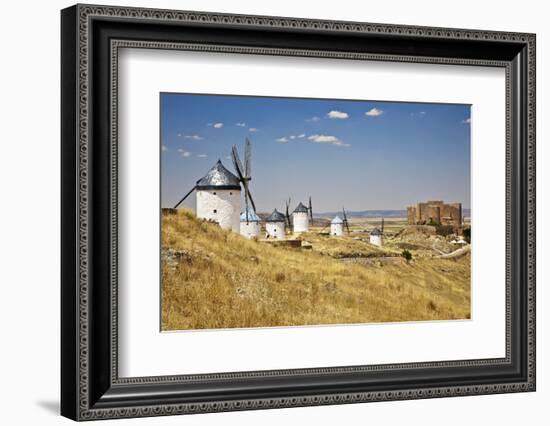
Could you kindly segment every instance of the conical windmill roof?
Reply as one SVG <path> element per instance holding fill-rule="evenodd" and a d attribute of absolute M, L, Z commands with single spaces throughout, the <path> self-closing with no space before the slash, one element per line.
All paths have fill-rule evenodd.
<path fill-rule="evenodd" d="M 294 213 L 306 213 L 308 212 L 308 208 L 306 207 L 300 202 L 293 212 Z"/>
<path fill-rule="evenodd" d="M 219 159 L 216 164 L 212 167 L 204 177 L 197 181 L 196 189 L 231 189 L 240 190 L 241 187 L 239 178 L 225 168 Z"/>
<path fill-rule="evenodd" d="M 286 220 L 285 216 L 281 213 L 276 210 L 278 209 L 275 209 L 272 213 L 266 220 L 266 222 L 285 222 Z"/>
<path fill-rule="evenodd" d="M 331 224 L 343 224 L 343 220 L 338 216 L 336 216 L 331 222 Z"/>
<path fill-rule="evenodd" d="M 382 233 L 378 228 L 374 228 L 370 233 L 371 236 L 381 236 L 382 234 Z"/>
<path fill-rule="evenodd" d="M 246 211 L 241 214 L 240 219 L 241 222 L 260 222 L 261 220 L 254 211 L 250 210 L 248 211 Z"/>

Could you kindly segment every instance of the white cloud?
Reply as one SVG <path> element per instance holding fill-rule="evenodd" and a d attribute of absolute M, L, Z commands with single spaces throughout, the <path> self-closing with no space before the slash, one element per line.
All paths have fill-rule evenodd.
<path fill-rule="evenodd" d="M 294 135 L 292 135 L 288 137 L 292 140 L 296 138 L 296 136 Z"/>
<path fill-rule="evenodd" d="M 470 124 L 471 122 L 471 118 L 469 117 L 466 119 L 462 120 L 462 123 L 465 124 Z"/>
<path fill-rule="evenodd" d="M 168 148 L 164 145 L 163 144 L 161 150 L 164 151 L 168 151 Z"/>
<path fill-rule="evenodd" d="M 350 147 L 351 145 L 346 143 L 340 142 L 342 141 L 336 141 L 338 142 L 334 142 L 333 145 L 345 147 Z"/>
<path fill-rule="evenodd" d="M 308 119 L 305 120 L 308 122 L 315 122 L 320 121 L 320 117 L 315 116 L 313 117 L 312 117 Z"/>
<path fill-rule="evenodd" d="M 210 126 L 218 129 L 223 127 L 224 123 L 220 122 L 215 122 L 217 123 L 208 123 L 208 126 Z"/>
<path fill-rule="evenodd" d="M 420 115 L 424 115 L 427 113 L 424 111 L 420 111 L 419 113 Z"/>
<path fill-rule="evenodd" d="M 249 127 L 249 132 L 257 132 L 258 130 L 257 128 L 251 127 L 250 129 Z"/>
<path fill-rule="evenodd" d="M 307 135 L 303 134 L 301 134 L 296 137 L 300 138 L 303 138 Z"/>
<path fill-rule="evenodd" d="M 185 135 L 184 137 L 185 139 L 198 140 L 203 140 L 204 138 L 198 135 L 194 134 L 195 135 Z"/>
<path fill-rule="evenodd" d="M 308 136 L 308 139 L 314 142 L 319 143 L 333 143 L 339 141 L 337 140 L 339 139 L 334 136 L 330 135 L 323 135 L 316 134 Z"/>
<path fill-rule="evenodd" d="M 181 154 L 181 156 L 186 158 L 190 156 L 191 156 L 191 152 L 187 151 L 184 151 L 186 150 L 180 148 L 180 149 L 176 150 Z"/>
<path fill-rule="evenodd" d="M 349 115 L 345 112 L 334 110 L 332 110 L 327 114 L 328 118 L 333 119 L 345 119 L 349 118 Z"/>
<path fill-rule="evenodd" d="M 197 157 L 200 158 L 205 158 L 208 156 L 205 154 L 198 154 Z"/>
<path fill-rule="evenodd" d="M 330 144 L 337 146 L 348 147 L 351 145 L 349 144 L 344 143 L 335 136 L 331 135 L 313 134 L 315 135 L 310 135 L 307 139 L 315 143 L 319 143 Z"/>
<path fill-rule="evenodd" d="M 282 143 L 287 143 L 289 141 L 287 137 L 282 137 L 274 140 L 277 142 Z"/>
<path fill-rule="evenodd" d="M 383 110 L 377 109 L 378 108 L 373 108 L 371 109 L 365 113 L 366 116 L 373 117 L 377 117 L 383 114 L 384 113 Z"/>
<path fill-rule="evenodd" d="M 246 127 L 246 123 L 242 122 L 238 122 L 240 123 L 236 123 L 236 126 L 241 127 Z"/>

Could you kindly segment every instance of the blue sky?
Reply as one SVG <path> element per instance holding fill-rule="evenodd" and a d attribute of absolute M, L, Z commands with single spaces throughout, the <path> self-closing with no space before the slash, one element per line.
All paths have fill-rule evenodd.
<path fill-rule="evenodd" d="M 170 208 L 220 159 L 229 170 L 233 171 L 232 161 L 228 158 L 232 144 L 236 144 L 242 156 L 245 137 L 252 142 L 252 173 L 251 190 L 259 212 L 270 212 L 276 207 L 282 210 L 285 199 L 291 197 L 293 205 L 312 196 L 315 212 L 336 211 L 345 206 L 347 210 L 401 209 L 420 200 L 441 199 L 450 202 L 462 202 L 465 208 L 470 208 L 470 105 L 286 98 L 162 93 L 160 98 L 161 114 L 161 205 Z M 194 208 L 194 195 L 184 203 Z"/>

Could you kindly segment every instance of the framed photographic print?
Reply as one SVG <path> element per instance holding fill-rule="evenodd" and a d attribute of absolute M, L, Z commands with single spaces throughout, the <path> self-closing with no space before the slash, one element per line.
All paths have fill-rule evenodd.
<path fill-rule="evenodd" d="M 535 391 L 535 36 L 531 34 L 84 5 L 76 5 L 61 12 L 62 40 L 62 415 L 77 420 L 133 417 L 529 391 Z"/>

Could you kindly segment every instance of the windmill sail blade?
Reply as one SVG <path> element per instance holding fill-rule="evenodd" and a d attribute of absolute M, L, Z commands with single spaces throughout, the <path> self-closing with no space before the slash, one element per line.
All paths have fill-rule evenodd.
<path fill-rule="evenodd" d="M 178 203 L 173 207 L 176 208 L 193 192 L 196 188 L 196 186 L 194 186 Z"/>
<path fill-rule="evenodd" d="M 243 181 L 243 185 L 245 190 L 245 203 L 246 201 L 247 197 L 250 202 L 252 206 L 254 212 L 256 213 L 256 207 L 252 197 L 251 193 L 249 189 L 248 183 L 245 181 Z"/>
<path fill-rule="evenodd" d="M 310 220 L 313 224 L 313 219 L 312 206 L 311 195 L 309 198 L 309 208 Z"/>
<path fill-rule="evenodd" d="M 246 178 L 250 179 L 251 177 L 251 144 L 248 138 L 246 138 L 244 156 L 244 168 L 245 166 L 244 173 Z"/>
<path fill-rule="evenodd" d="M 350 233 L 349 225 L 346 213 L 344 208 L 344 206 L 342 210 L 344 218 L 344 223 L 346 227 L 348 233 Z"/>
<path fill-rule="evenodd" d="M 291 223 L 289 211 L 289 208 L 291 201 L 290 197 L 286 203 L 286 218 L 287 224 L 289 228 L 291 227 Z"/>
<path fill-rule="evenodd" d="M 244 169 L 239 157 L 237 149 L 235 145 L 233 145 L 232 148 L 232 155 L 231 155 L 233 163 L 238 174 L 240 179 L 243 180 L 244 178 Z"/>
<path fill-rule="evenodd" d="M 249 194 L 248 188 L 245 188 L 244 192 L 245 204 L 245 210 L 247 218 L 247 224 L 248 222 L 249 204 L 250 195 Z M 251 200 L 251 204 L 252 202 L 254 213 L 255 211 L 255 207 L 253 202 Z"/>

